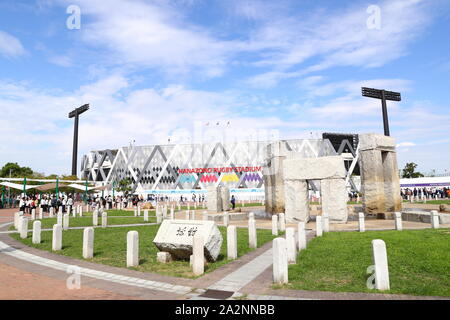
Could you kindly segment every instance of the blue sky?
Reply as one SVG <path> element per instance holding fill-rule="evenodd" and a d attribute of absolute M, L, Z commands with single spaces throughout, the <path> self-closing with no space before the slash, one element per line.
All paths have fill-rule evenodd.
<path fill-rule="evenodd" d="M 277 129 L 280 138 L 300 138 L 324 132 L 383 133 L 380 101 L 360 97 L 360 87 L 365 86 L 402 91 L 401 103 L 389 103 L 391 134 L 397 141 L 400 168 L 407 162 L 417 162 L 421 171 L 450 171 L 450 104 L 448 100 L 450 69 L 450 2 L 443 0 L 336 1 L 298 0 L 288 1 L 226 0 L 112 0 L 107 2 L 99 0 L 67 1 L 63 0 L 5 1 L 0 2 L 0 163 L 15 161 L 41 172 L 64 174 L 70 172 L 73 122 L 66 115 L 75 107 L 90 102 L 91 110 L 82 117 L 80 127 L 79 156 L 91 150 L 124 146 L 132 140 L 141 145 L 168 142 L 189 142 L 196 126 L 219 122 L 215 129 L 231 131 L 243 140 L 257 133 L 262 139 L 266 133 Z M 65 11 L 72 4 L 81 9 L 81 29 L 68 29 L 66 21 L 72 16 Z M 374 8 L 379 10 L 379 18 L 373 20 Z"/>

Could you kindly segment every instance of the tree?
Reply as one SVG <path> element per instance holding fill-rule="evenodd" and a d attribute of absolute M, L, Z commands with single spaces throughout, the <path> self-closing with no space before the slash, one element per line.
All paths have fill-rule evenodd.
<path fill-rule="evenodd" d="M 6 178 L 10 177 L 10 173 L 11 173 L 11 177 L 16 178 L 28 177 L 29 178 L 33 177 L 34 173 L 32 169 L 28 167 L 22 167 L 16 163 L 8 163 L 4 165 L 0 171 L 0 177 Z"/>
<path fill-rule="evenodd" d="M 125 193 L 126 194 L 132 191 L 132 187 L 131 186 L 132 182 L 130 178 L 126 178 L 119 181 L 119 185 L 117 189 L 117 190 Z"/>
<path fill-rule="evenodd" d="M 424 177 L 424 175 L 423 174 L 419 172 L 415 172 L 416 167 L 417 169 L 417 164 L 413 163 L 407 163 L 402 171 L 402 178 L 415 178 Z"/>

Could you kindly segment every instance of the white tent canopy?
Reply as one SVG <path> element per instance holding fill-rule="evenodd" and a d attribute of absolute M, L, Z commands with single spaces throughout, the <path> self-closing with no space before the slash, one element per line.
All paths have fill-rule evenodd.
<path fill-rule="evenodd" d="M 1 185 L 15 189 L 19 190 L 23 190 L 24 188 L 23 184 L 17 184 L 9 182 L 2 182 L 0 185 Z M 29 186 L 25 186 L 25 190 L 28 190 L 37 187 L 37 185 L 27 185 Z"/>

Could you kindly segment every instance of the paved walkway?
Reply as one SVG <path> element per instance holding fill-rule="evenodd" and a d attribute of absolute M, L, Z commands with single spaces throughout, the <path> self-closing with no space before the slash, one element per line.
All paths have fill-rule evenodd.
<path fill-rule="evenodd" d="M 124 268 L 117 268 L 74 259 L 28 247 L 10 238 L 8 234 L 0 231 L 0 299 L 26 299 L 30 298 L 61 299 L 203 299 L 249 299 L 262 300 L 285 299 L 443 299 L 440 297 L 419 297 L 400 295 L 318 292 L 290 290 L 271 290 L 272 280 L 272 255 L 271 242 L 222 267 L 197 279 L 185 279 L 140 272 Z M 82 279 L 81 290 L 69 290 L 66 285 L 70 270 L 78 270 Z M 8 228 L 12 219 L 14 210 L 0 210 L 0 229 Z M 313 231 L 308 231 L 308 240 L 315 236 Z M 380 229 L 391 229 L 389 224 Z M 43 297 L 41 292 L 52 292 Z M 85 227 L 74 227 L 79 230 Z M 313 226 L 308 224 L 308 230 Z"/>

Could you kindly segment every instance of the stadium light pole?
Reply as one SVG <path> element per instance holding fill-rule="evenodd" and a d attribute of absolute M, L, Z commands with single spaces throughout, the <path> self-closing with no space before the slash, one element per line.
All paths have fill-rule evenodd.
<path fill-rule="evenodd" d="M 373 98 L 381 100 L 382 104 L 383 121 L 384 127 L 384 132 L 385 136 L 390 136 L 389 124 L 388 120 L 387 105 L 386 100 L 395 101 L 401 101 L 401 94 L 397 92 L 388 91 L 384 90 L 370 88 L 362 87 L 362 96 L 367 97 Z"/>
<path fill-rule="evenodd" d="M 74 129 L 73 147 L 72 166 L 72 175 L 76 176 L 77 174 L 77 159 L 78 139 L 78 135 L 79 115 L 80 115 L 88 110 L 89 110 L 89 104 L 85 104 L 85 105 L 75 109 L 69 113 L 68 117 L 71 118 L 75 118 Z"/>

